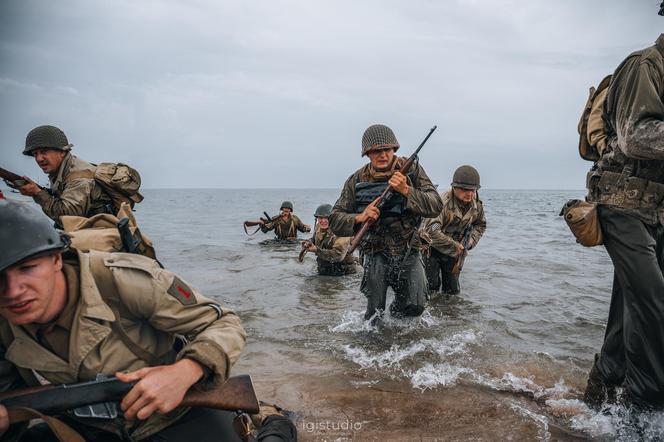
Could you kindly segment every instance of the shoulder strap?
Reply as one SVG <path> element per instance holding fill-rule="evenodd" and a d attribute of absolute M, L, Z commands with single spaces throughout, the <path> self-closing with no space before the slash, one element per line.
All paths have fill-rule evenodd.
<path fill-rule="evenodd" d="M 147 362 L 150 366 L 160 365 L 163 363 L 162 359 L 151 352 L 144 349 L 131 339 L 122 325 L 117 303 L 109 293 L 118 293 L 117 287 L 110 268 L 104 263 L 104 255 L 97 253 L 89 253 L 92 273 L 100 293 L 111 309 L 115 317 L 115 321 L 111 323 L 112 330 L 117 333 L 121 340 L 134 355 Z"/>
<path fill-rule="evenodd" d="M 94 171 L 88 170 L 82 170 L 78 171 L 70 172 L 66 177 L 65 181 L 68 182 L 77 179 L 84 179 L 82 178 L 93 179 L 94 177 Z"/>

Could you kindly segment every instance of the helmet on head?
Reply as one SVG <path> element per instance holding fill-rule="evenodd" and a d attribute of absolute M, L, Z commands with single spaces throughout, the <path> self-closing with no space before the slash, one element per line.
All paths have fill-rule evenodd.
<path fill-rule="evenodd" d="M 3 251 L 0 255 L 0 271 L 29 257 L 50 251 L 65 250 L 69 245 L 69 238 L 59 234 L 52 225 L 52 221 L 39 211 L 25 203 L 1 198 L 0 203 L 0 241 L 3 246 Z"/>
<path fill-rule="evenodd" d="M 396 151 L 400 146 L 393 132 L 389 127 L 382 124 L 374 124 L 366 129 L 362 138 L 362 150 L 361 152 L 362 156 L 366 155 L 371 149 L 390 147 Z"/>
<path fill-rule="evenodd" d="M 481 187 L 480 184 L 480 176 L 478 172 L 474 167 L 467 165 L 463 165 L 456 169 L 453 176 L 453 182 L 450 184 L 454 187 L 457 187 L 472 190 L 477 190 Z"/>
<path fill-rule="evenodd" d="M 331 215 L 332 211 L 332 205 L 328 204 L 323 204 L 319 206 L 318 206 L 314 214 L 314 217 L 328 217 Z"/>
<path fill-rule="evenodd" d="M 293 204 L 289 201 L 285 201 L 283 202 L 282 203 L 280 209 L 281 210 L 285 208 L 287 208 L 293 211 Z"/>
<path fill-rule="evenodd" d="M 66 152 L 71 150 L 72 144 L 69 144 L 67 137 L 62 130 L 54 126 L 48 125 L 44 125 L 35 128 L 30 131 L 26 137 L 25 147 L 23 151 L 24 155 L 32 156 L 34 150 L 41 149 L 54 149 L 61 150 Z"/>

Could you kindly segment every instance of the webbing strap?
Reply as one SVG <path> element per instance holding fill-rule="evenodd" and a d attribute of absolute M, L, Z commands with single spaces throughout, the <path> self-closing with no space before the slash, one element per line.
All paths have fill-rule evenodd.
<path fill-rule="evenodd" d="M 107 302 L 115 317 L 115 321 L 111 323 L 111 328 L 120 338 L 127 348 L 138 357 L 147 362 L 150 366 L 163 365 L 162 358 L 157 356 L 141 347 L 129 337 L 121 322 L 121 317 L 115 303 L 108 294 L 111 293 L 118 293 L 117 287 L 110 268 L 108 268 L 104 262 L 104 256 L 94 252 L 89 254 L 92 273 L 99 289 L 102 298 Z"/>
<path fill-rule="evenodd" d="M 80 170 L 82 171 L 77 171 L 71 172 L 67 175 L 65 181 L 68 182 L 72 180 L 85 178 L 90 179 L 94 178 L 94 171 L 88 170 Z"/>
<path fill-rule="evenodd" d="M 11 407 L 7 409 L 10 424 L 12 424 L 27 421 L 33 419 L 42 419 L 48 426 L 60 442 L 85 442 L 85 439 L 77 432 L 69 426 L 57 418 L 45 415 L 34 409 L 21 407 Z"/>

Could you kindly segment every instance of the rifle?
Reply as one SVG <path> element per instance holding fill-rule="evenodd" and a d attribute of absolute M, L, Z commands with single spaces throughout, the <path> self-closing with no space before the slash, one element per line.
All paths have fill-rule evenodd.
<path fill-rule="evenodd" d="M 463 245 L 464 249 L 462 253 L 458 258 L 456 263 L 452 270 L 452 274 L 459 274 L 463 267 L 468 251 L 468 247 L 470 243 L 473 227 L 474 226 L 470 225 L 464 230 L 461 244 Z"/>
<path fill-rule="evenodd" d="M 138 249 L 141 243 L 141 240 L 135 238 L 131 232 L 128 225 L 129 221 L 129 217 L 124 217 L 118 221 L 117 226 L 120 236 L 123 247 L 126 253 L 140 253 Z"/>
<path fill-rule="evenodd" d="M 23 177 L 16 174 L 12 172 L 0 167 L 0 179 L 1 177 L 10 188 L 16 189 L 23 186 L 27 184 L 27 181 Z M 44 187 L 37 184 L 38 187 L 42 190 L 46 190 Z"/>
<path fill-rule="evenodd" d="M 301 245 L 301 249 L 298 256 L 298 260 L 300 263 L 304 261 L 304 256 L 307 254 L 309 245 L 314 244 L 314 239 L 313 237 L 309 240 L 304 240 Z"/>
<path fill-rule="evenodd" d="M 366 220 L 362 225 L 359 231 L 354 236 L 352 240 L 347 253 L 352 254 L 359 245 L 371 226 L 373 225 L 374 221 L 370 220 Z M 404 165 L 399 171 L 403 174 L 407 174 L 417 158 L 418 154 L 431 135 L 438 128 L 435 126 L 430 129 L 430 131 L 412 155 L 408 159 Z M 394 191 L 390 185 L 383 192 L 372 204 L 380 210 L 384 205 L 387 202 L 393 197 Z"/>
<path fill-rule="evenodd" d="M 98 406 L 108 402 L 114 403 L 122 400 L 135 384 L 122 382 L 113 376 L 105 379 L 57 386 L 49 385 L 15 390 L 0 394 L 0 404 L 8 408 L 22 407 L 33 409 L 45 415 L 57 415 L 69 410 L 81 411 L 89 417 L 103 417 L 112 418 L 117 416 L 117 409 L 114 405 L 115 415 L 89 414 Z M 259 413 L 259 404 L 249 375 L 241 375 L 229 378 L 223 385 L 210 389 L 194 385 L 186 393 L 180 406 L 213 408 L 223 410 L 236 411 L 240 410 L 252 414 Z M 24 417 L 15 422 L 28 419 Z"/>
<path fill-rule="evenodd" d="M 281 215 L 274 216 L 276 217 L 271 217 L 268 213 L 264 211 L 263 214 L 265 218 L 259 216 L 260 221 L 244 221 L 243 225 L 246 235 L 253 235 L 259 231 L 261 225 L 267 223 L 272 222 Z M 248 232 L 247 227 L 252 227 L 255 226 L 259 226 L 254 232 L 250 233 Z"/>

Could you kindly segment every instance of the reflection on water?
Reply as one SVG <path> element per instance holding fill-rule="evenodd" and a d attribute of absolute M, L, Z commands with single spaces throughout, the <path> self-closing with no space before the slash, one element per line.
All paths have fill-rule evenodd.
<path fill-rule="evenodd" d="M 249 335 L 247 348 L 235 371 L 252 373 L 261 394 L 296 410 L 303 420 L 300 430 L 303 440 L 402 439 L 437 437 L 444 439 L 574 440 L 580 437 L 647 439 L 663 433 L 662 415 L 629 417 L 617 406 L 600 413 L 591 412 L 579 401 L 594 353 L 600 348 L 607 313 L 613 267 L 603 248 L 588 249 L 577 245 L 557 212 L 568 199 L 582 197 L 584 192 L 482 191 L 489 228 L 476 249 L 468 256 L 461 278 L 462 291 L 457 297 L 434 294 L 423 317 L 397 320 L 386 315 L 375 327 L 362 320 L 366 301 L 359 290 L 361 273 L 340 277 L 318 277 L 315 272 L 315 257 L 308 253 L 303 264 L 296 261 L 300 243 L 276 241 L 269 235 L 245 236 L 241 223 L 287 198 L 295 202 L 295 213 L 306 223 L 313 224 L 313 210 L 321 203 L 334 203 L 337 190 L 205 190 L 201 191 L 148 191 L 137 213 L 142 230 L 155 241 L 160 260 L 207 293 L 240 313 Z M 337 421 L 342 417 L 361 423 L 361 430 L 324 427 L 321 422 Z"/>

